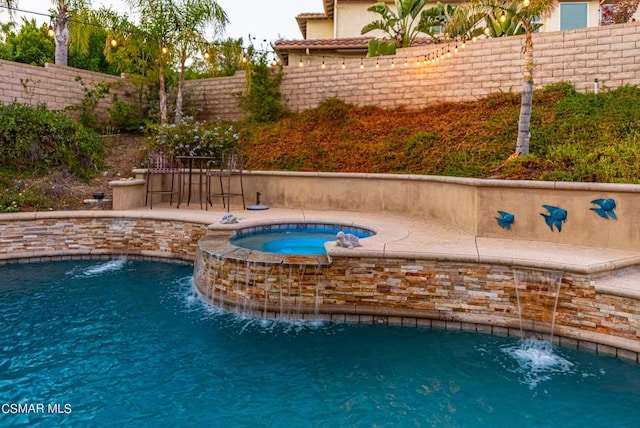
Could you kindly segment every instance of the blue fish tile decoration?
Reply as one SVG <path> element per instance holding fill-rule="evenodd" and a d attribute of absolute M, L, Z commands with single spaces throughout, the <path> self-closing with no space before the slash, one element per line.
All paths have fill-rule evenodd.
<path fill-rule="evenodd" d="M 514 223 L 515 217 L 514 215 L 503 211 L 497 211 L 500 215 L 502 217 L 495 217 L 499 226 L 503 228 L 503 229 L 510 230 L 511 225 Z"/>
<path fill-rule="evenodd" d="M 567 211 L 558 207 L 553 206 L 549 205 L 542 205 L 548 212 L 548 214 L 542 213 L 539 214 L 545 218 L 546 223 L 550 228 L 552 232 L 554 225 L 560 233 L 561 231 L 562 223 L 566 222 L 567 216 Z"/>
<path fill-rule="evenodd" d="M 598 208 L 589 208 L 596 213 L 601 217 L 605 219 L 614 218 L 612 219 L 617 219 L 614 209 L 616 208 L 616 204 L 614 199 L 595 199 L 590 202 L 599 206 Z"/>

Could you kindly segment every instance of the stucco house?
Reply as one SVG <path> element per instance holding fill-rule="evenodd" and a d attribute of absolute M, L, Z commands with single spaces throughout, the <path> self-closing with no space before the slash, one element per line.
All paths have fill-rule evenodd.
<path fill-rule="evenodd" d="M 359 33 L 365 25 L 380 17 L 379 15 L 366 11 L 376 0 L 321 0 L 324 7 L 324 12 L 299 14 L 296 18 L 302 36 L 301 40 L 280 40 L 275 43 L 275 48 L 280 57 L 288 64 L 288 58 L 308 55 L 319 56 L 366 56 L 369 38 L 382 37 L 382 33 L 378 34 L 374 32 L 363 36 Z M 540 31 L 561 31 L 601 25 L 606 18 L 606 11 L 619 0 L 559 0 L 553 14 L 544 21 Z M 465 0 L 442 1 L 442 3 L 461 4 Z M 394 1 L 386 0 L 393 8 Z M 634 17 L 640 18 L 640 14 L 637 11 Z M 433 7 L 435 3 L 426 6 Z"/>

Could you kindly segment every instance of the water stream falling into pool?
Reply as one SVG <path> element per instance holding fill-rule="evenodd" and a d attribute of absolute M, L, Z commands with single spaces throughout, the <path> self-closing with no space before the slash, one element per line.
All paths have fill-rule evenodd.
<path fill-rule="evenodd" d="M 557 307 L 560 294 L 562 279 L 562 272 L 519 268 L 513 270 L 520 325 L 521 342 L 518 346 L 509 348 L 505 350 L 526 371 L 528 383 L 533 387 L 542 380 L 548 379 L 547 372 L 564 372 L 570 369 L 571 363 L 554 353 L 553 346 L 553 339 Z M 526 337 L 525 322 L 527 326 L 536 325 L 539 330 L 542 322 L 549 325 L 548 334 L 549 340 L 541 340 L 535 337 Z"/>
<path fill-rule="evenodd" d="M 0 426 L 265 426 L 269 427 L 390 426 L 508 427 L 519 426 L 567 427 L 572 426 L 637 427 L 638 418 L 635 409 L 640 408 L 640 367 L 618 360 L 562 347 L 534 358 L 520 358 L 521 344 L 512 338 L 459 332 L 402 327 L 268 320 L 231 314 L 208 305 L 194 289 L 191 266 L 121 260 L 69 262 L 3 266 L 0 299 L 0 403 L 69 404 L 69 414 L 0 412 Z"/>

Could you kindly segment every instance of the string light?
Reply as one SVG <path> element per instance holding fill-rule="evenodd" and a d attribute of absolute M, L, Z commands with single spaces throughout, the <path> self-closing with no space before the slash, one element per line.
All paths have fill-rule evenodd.
<path fill-rule="evenodd" d="M 300 68 L 304 66 L 304 64 L 301 56 L 298 64 L 298 68 L 299 66 Z"/>
<path fill-rule="evenodd" d="M 169 50 L 168 49 L 167 47 L 163 46 L 161 49 L 162 54 L 165 55 L 167 54 Z"/>
<path fill-rule="evenodd" d="M 416 56 L 416 66 L 420 66 L 421 64 L 419 55 L 417 58 Z"/>
<path fill-rule="evenodd" d="M 404 64 L 405 67 L 408 67 L 409 63 L 408 65 L 408 60 L 405 59 Z"/>
<path fill-rule="evenodd" d="M 205 52 L 204 55 L 203 54 L 205 60 L 207 60 L 211 57 L 210 56 L 209 52 Z"/>
<path fill-rule="evenodd" d="M 454 49 L 454 53 L 457 54 L 458 52 L 458 45 L 456 44 Z"/>
<path fill-rule="evenodd" d="M 48 37 L 54 38 L 53 37 L 55 36 L 55 32 L 52 25 L 50 24 L 48 27 L 47 33 Z"/>
<path fill-rule="evenodd" d="M 530 2 L 529 0 L 524 0 L 523 3 L 523 4 L 525 7 L 529 6 Z"/>
<path fill-rule="evenodd" d="M 323 69 L 324 70 L 326 66 L 325 64 L 324 55 L 322 58 L 321 69 Z"/>
<path fill-rule="evenodd" d="M 377 69 L 381 67 L 380 66 L 378 60 L 376 62 L 376 67 Z"/>
<path fill-rule="evenodd" d="M 500 22 L 504 23 L 506 20 L 506 13 L 503 9 L 500 19 Z"/>
<path fill-rule="evenodd" d="M 346 67 L 346 66 L 344 58 L 343 59 L 341 67 L 343 69 L 347 68 Z"/>
<path fill-rule="evenodd" d="M 395 64 L 394 59 L 392 59 L 391 66 L 391 68 L 395 68 Z"/>
<path fill-rule="evenodd" d="M 364 65 L 363 60 L 361 60 L 360 65 L 360 69 L 364 69 Z"/>

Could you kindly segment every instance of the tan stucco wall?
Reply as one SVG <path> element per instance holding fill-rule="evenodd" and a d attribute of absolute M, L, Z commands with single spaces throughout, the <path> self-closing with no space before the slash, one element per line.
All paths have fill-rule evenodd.
<path fill-rule="evenodd" d="M 307 22 L 307 32 L 306 39 L 334 39 L 334 29 L 333 22 L 329 20 L 311 20 Z"/>
<path fill-rule="evenodd" d="M 366 10 L 374 3 L 370 2 L 362 2 L 356 3 L 348 2 L 346 3 L 338 2 L 335 9 L 335 34 L 334 38 L 339 38 L 360 37 L 362 28 L 371 22 L 379 19 L 379 15 Z M 367 36 L 378 37 L 384 37 L 384 33 L 379 31 L 367 33 Z M 395 11 L 395 6 L 390 8 Z"/>
<path fill-rule="evenodd" d="M 432 220 L 479 237 L 513 239 L 634 250 L 640 247 L 640 218 L 636 215 L 640 210 L 640 185 L 522 181 L 471 179 L 450 177 L 407 175 L 328 173 L 267 172 L 254 171 L 244 173 L 244 187 L 247 204 L 254 204 L 256 192 L 261 192 L 261 203 L 276 208 L 315 210 L 359 211 L 371 213 L 387 213 Z M 116 205 L 117 201 L 140 200 L 143 186 L 114 186 L 114 209 L 128 209 L 133 207 Z M 555 206 L 567 211 L 567 220 L 561 224 L 562 231 L 548 227 L 542 214 L 549 214 L 543 205 Z M 599 217 L 592 209 L 598 207 L 592 200 L 614 198 L 616 219 Z M 498 210 L 515 215 L 515 222 L 508 231 L 497 224 Z M 137 195 L 129 197 L 119 195 L 119 192 L 132 192 Z M 197 186 L 193 190 L 192 201 L 198 200 Z M 139 179 L 144 179 L 143 170 L 135 170 Z"/>
<path fill-rule="evenodd" d="M 635 213 L 640 212 L 640 185 L 630 185 L 469 179 L 461 178 L 372 174 L 292 173 L 255 173 L 245 174 L 245 191 L 250 202 L 258 190 L 263 204 L 276 207 L 327 210 L 347 210 L 391 213 L 434 220 L 479 237 L 517 239 L 624 249 L 637 249 L 640 245 L 640 219 Z M 568 211 L 560 233 L 556 228 L 550 229 L 541 213 L 548 214 L 543 205 L 555 206 Z M 600 218 L 591 208 L 598 208 L 590 201 L 608 198 L 615 199 L 617 220 Z M 496 221 L 499 210 L 515 214 L 515 222 L 510 230 L 502 229 Z"/>

